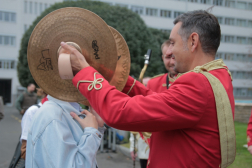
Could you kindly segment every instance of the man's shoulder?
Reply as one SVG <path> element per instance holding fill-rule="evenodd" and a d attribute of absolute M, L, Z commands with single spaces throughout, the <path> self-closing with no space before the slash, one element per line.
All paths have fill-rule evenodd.
<path fill-rule="evenodd" d="M 160 74 L 152 77 L 149 81 L 150 82 L 154 82 L 160 80 L 161 80 L 166 77 L 167 73 L 162 73 L 164 74 Z"/>
<path fill-rule="evenodd" d="M 53 102 L 47 101 L 37 110 L 33 117 L 31 127 L 31 131 L 33 135 L 33 137 L 38 135 L 39 134 L 54 120 L 62 121 L 61 120 L 61 119 L 63 111 L 57 104 Z"/>

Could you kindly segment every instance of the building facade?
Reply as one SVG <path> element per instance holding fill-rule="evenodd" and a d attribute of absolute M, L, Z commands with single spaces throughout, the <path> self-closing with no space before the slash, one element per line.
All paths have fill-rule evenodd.
<path fill-rule="evenodd" d="M 168 33 L 170 32 L 174 25 L 173 24 L 174 18 L 183 13 L 189 11 L 202 9 L 205 10 L 215 5 L 211 12 L 217 17 L 221 26 L 222 37 L 220 46 L 216 56 L 216 58 L 222 58 L 232 73 L 233 78 L 234 94 L 236 99 L 252 99 L 252 2 L 248 0 L 165 0 L 99 0 L 112 5 L 125 7 L 139 14 L 148 27 L 156 28 Z M 22 36 L 36 18 L 38 16 L 47 8 L 57 2 L 62 2 L 68 0 L 0 0 L 0 53 L 0 95 L 4 97 L 4 102 L 6 103 L 13 104 L 17 95 L 17 94 L 21 87 L 17 77 L 17 72 L 16 68 Z"/>

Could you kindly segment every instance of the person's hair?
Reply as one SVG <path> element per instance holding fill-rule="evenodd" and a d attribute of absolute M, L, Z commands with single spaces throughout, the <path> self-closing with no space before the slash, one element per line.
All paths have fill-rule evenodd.
<path fill-rule="evenodd" d="M 182 22 L 182 24 L 179 31 L 178 32 L 181 36 L 183 40 L 183 41 L 187 41 L 190 35 L 194 32 L 196 32 L 199 36 L 199 40 L 201 44 L 203 52 L 207 54 L 215 55 L 217 51 L 220 44 L 221 34 L 220 26 L 217 19 L 214 15 L 202 10 L 198 10 L 194 11 L 188 12 L 178 16 L 174 21 L 174 24 L 177 24 L 178 22 Z"/>
<path fill-rule="evenodd" d="M 167 45 L 168 47 L 170 44 L 170 40 L 167 40 L 164 42 L 163 43 L 161 46 L 161 52 L 163 48 L 163 47 Z"/>
<path fill-rule="evenodd" d="M 32 85 L 36 85 L 32 83 L 29 83 L 27 87 L 31 86 Z"/>

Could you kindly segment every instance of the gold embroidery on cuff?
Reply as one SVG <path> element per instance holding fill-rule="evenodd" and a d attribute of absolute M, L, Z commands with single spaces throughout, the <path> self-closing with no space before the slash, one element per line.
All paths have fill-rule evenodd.
<path fill-rule="evenodd" d="M 127 93 L 127 96 L 129 94 L 135 84 L 136 80 L 135 78 L 134 81 L 131 87 Z"/>
<path fill-rule="evenodd" d="M 96 79 L 96 74 L 100 74 L 97 72 L 95 72 L 94 75 L 94 81 L 90 81 L 84 80 L 78 81 L 77 86 L 78 91 L 79 89 L 79 84 L 82 83 L 91 83 L 88 87 L 88 91 L 90 91 L 94 88 L 96 90 L 100 90 L 102 87 L 102 83 L 101 82 L 105 81 L 103 80 L 105 79 L 101 78 Z M 101 86 L 97 88 L 96 85 L 100 85 Z"/>

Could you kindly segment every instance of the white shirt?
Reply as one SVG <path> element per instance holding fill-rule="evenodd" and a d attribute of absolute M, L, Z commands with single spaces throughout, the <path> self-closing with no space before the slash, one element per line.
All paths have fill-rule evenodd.
<path fill-rule="evenodd" d="M 145 141 L 141 138 L 139 134 L 137 134 L 135 142 L 135 146 L 137 149 L 137 155 L 139 159 L 148 159 L 149 155 L 149 148 L 147 143 L 145 143 Z M 134 149 L 134 137 L 132 133 L 130 133 L 130 151 L 131 153 Z"/>
<path fill-rule="evenodd" d="M 25 140 L 27 140 L 28 132 L 29 128 L 31 124 L 31 122 L 35 113 L 36 113 L 39 108 L 38 106 L 42 106 L 42 103 L 39 103 L 37 107 L 37 105 L 33 105 L 28 108 L 22 118 L 21 125 L 22 131 L 20 141 Z"/>

